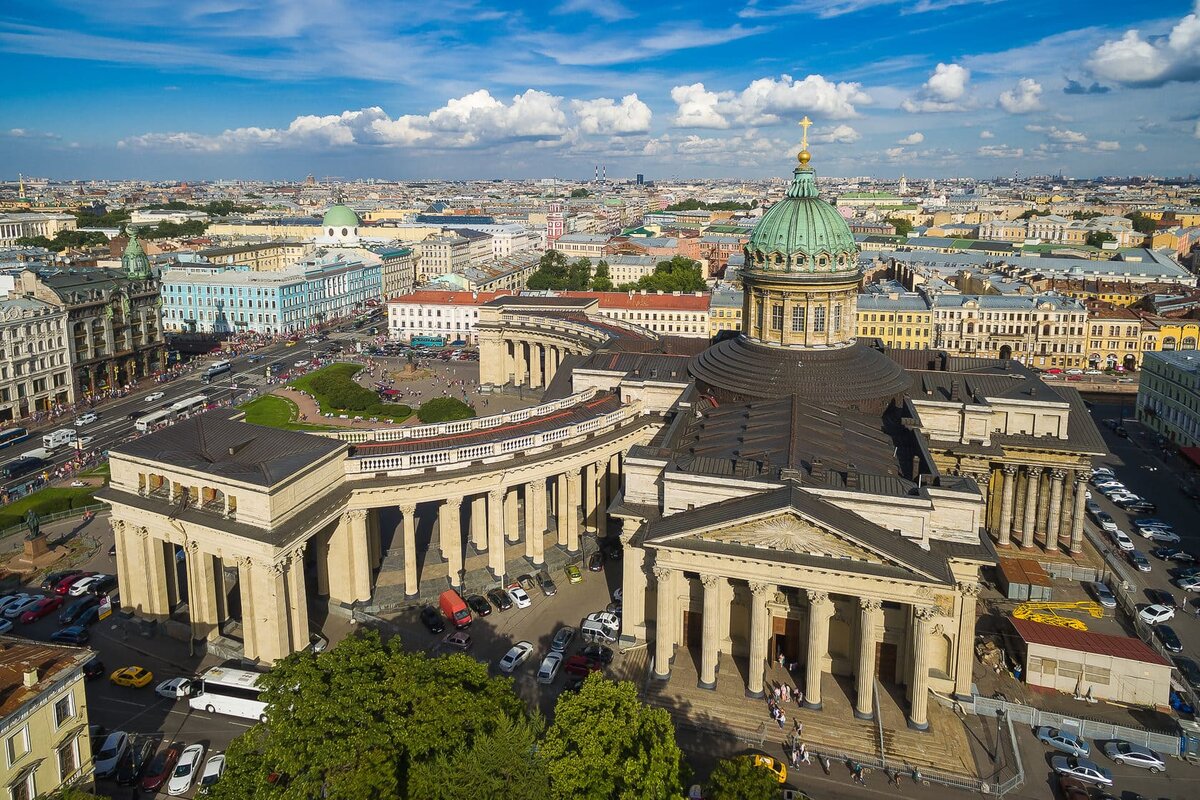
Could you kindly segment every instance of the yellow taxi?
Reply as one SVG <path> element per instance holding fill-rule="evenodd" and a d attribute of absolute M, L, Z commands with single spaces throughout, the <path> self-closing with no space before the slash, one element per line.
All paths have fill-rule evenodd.
<path fill-rule="evenodd" d="M 153 673 L 149 670 L 139 666 L 128 666 L 113 672 L 110 677 L 111 683 L 115 685 L 138 688 L 143 688 L 153 681 Z"/>
<path fill-rule="evenodd" d="M 779 783 L 786 783 L 787 775 L 786 765 L 781 760 L 763 755 L 756 754 L 751 757 L 755 766 L 766 768 L 774 773 Z"/>

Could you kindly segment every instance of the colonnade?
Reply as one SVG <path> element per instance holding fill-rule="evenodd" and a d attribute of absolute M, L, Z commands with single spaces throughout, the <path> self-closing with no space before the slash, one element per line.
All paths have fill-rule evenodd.
<path fill-rule="evenodd" d="M 503 358 L 503 382 L 535 388 L 542 388 L 549 385 L 565 357 L 569 355 L 581 355 L 587 352 L 584 348 L 529 340 L 506 338 L 501 342 Z"/>
<path fill-rule="evenodd" d="M 1087 484 L 1087 475 L 1081 470 L 1071 471 L 1060 468 L 1035 465 L 1003 464 L 999 470 L 999 511 L 996 532 L 997 544 L 1008 547 L 1014 540 L 1024 549 L 1035 548 L 1035 535 L 1043 535 L 1046 550 L 1055 551 L 1065 543 L 1073 554 L 1082 552 Z"/>

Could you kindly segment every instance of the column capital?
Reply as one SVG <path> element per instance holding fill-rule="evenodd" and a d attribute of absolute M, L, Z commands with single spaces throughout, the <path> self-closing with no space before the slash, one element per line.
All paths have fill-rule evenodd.
<path fill-rule="evenodd" d="M 1059 468 L 1052 468 L 1049 473 L 1051 478 L 1056 481 L 1061 481 L 1065 479 L 1066 475 L 1066 470 Z"/>
<path fill-rule="evenodd" d="M 1041 475 L 1044 469 L 1042 466 L 1036 465 L 1030 465 L 1026 467 L 1027 474 L 1032 477 L 1037 477 Z"/>
<path fill-rule="evenodd" d="M 776 585 L 760 582 L 750 582 L 749 587 L 755 599 L 760 600 L 766 596 L 776 593 Z"/>
<path fill-rule="evenodd" d="M 822 605 L 831 603 L 828 593 L 810 589 L 805 591 L 811 605 Z"/>
<path fill-rule="evenodd" d="M 958 582 L 957 587 L 958 591 L 965 596 L 977 597 L 981 591 L 981 585 L 975 582 Z"/>
<path fill-rule="evenodd" d="M 351 509 L 345 512 L 346 518 L 350 521 L 365 521 L 369 511 L 365 509 Z"/>
<path fill-rule="evenodd" d="M 114 519 L 110 519 L 110 525 L 114 532 L 114 534 L 121 534 L 126 528 L 127 524 L 124 520 Z"/>
<path fill-rule="evenodd" d="M 652 569 L 653 574 L 656 580 L 661 583 L 669 579 L 674 574 L 675 570 L 671 567 L 655 565 Z"/>
<path fill-rule="evenodd" d="M 864 611 L 871 612 L 876 612 L 882 610 L 882 601 L 878 599 L 863 597 L 859 599 L 860 608 Z"/>
<path fill-rule="evenodd" d="M 412 517 L 415 513 L 416 507 L 416 503 L 407 503 L 399 506 L 402 514 L 406 517 Z"/>
<path fill-rule="evenodd" d="M 132 530 L 136 537 L 141 540 L 146 540 L 149 535 L 149 531 L 147 527 L 143 526 L 134 526 Z"/>
<path fill-rule="evenodd" d="M 496 489 L 492 489 L 488 491 L 488 496 L 490 501 L 498 503 L 502 501 L 505 490 L 501 487 Z"/>
<path fill-rule="evenodd" d="M 1076 489 L 1086 488 L 1088 484 L 1088 476 L 1082 470 L 1075 473 L 1075 481 Z"/>
<path fill-rule="evenodd" d="M 194 540 L 188 540 L 184 546 L 187 552 L 192 555 L 196 554 L 199 550 L 199 543 Z"/>
<path fill-rule="evenodd" d="M 461 508 L 465 498 L 462 496 L 453 496 L 445 498 L 444 502 L 447 507 Z"/>
<path fill-rule="evenodd" d="M 934 606 L 914 606 L 914 616 L 918 619 L 925 621 L 932 619 L 940 613 L 938 609 Z"/>
<path fill-rule="evenodd" d="M 1017 469 L 1017 465 L 1009 463 L 1006 463 L 1001 465 L 1001 470 L 1005 476 L 1010 477 L 1015 476 Z"/>
<path fill-rule="evenodd" d="M 718 585 L 718 583 L 724 580 L 722 577 L 714 574 L 700 574 L 700 580 L 705 589 L 713 588 Z"/>
<path fill-rule="evenodd" d="M 306 542 L 300 544 L 292 550 L 288 556 L 302 562 L 307 551 L 308 543 Z"/>

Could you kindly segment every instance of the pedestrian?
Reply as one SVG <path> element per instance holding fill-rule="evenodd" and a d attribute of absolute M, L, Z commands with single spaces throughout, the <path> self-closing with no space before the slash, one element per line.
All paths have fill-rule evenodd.
<path fill-rule="evenodd" d="M 788 703 L 790 699 L 790 694 L 788 686 L 786 684 L 781 687 L 781 697 L 783 703 Z"/>
<path fill-rule="evenodd" d="M 855 782 L 865 787 L 865 778 L 862 763 L 854 762 L 853 769 L 854 778 Z"/>
<path fill-rule="evenodd" d="M 785 728 L 786 719 L 785 714 L 780 710 L 777 721 L 781 731 Z"/>
<path fill-rule="evenodd" d="M 891 769 L 887 769 L 886 773 L 889 785 L 894 785 L 898 788 L 900 785 L 899 780 L 900 774 L 897 770 Z"/>

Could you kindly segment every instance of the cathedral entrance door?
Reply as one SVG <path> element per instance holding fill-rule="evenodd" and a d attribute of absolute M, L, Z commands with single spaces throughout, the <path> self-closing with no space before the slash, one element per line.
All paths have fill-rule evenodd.
<path fill-rule="evenodd" d="M 683 641 L 688 648 L 700 648 L 703 643 L 703 613 L 685 610 L 683 622 L 684 629 L 683 634 Z"/>
<path fill-rule="evenodd" d="M 890 683 L 896 683 L 896 668 L 898 657 L 898 649 L 895 643 L 876 643 L 875 675 L 881 680 Z"/>
<path fill-rule="evenodd" d="M 798 661 L 802 649 L 801 642 L 800 620 L 780 617 L 773 617 L 773 641 L 769 655 L 777 662 L 781 652 L 790 663 Z"/>

